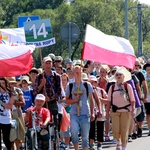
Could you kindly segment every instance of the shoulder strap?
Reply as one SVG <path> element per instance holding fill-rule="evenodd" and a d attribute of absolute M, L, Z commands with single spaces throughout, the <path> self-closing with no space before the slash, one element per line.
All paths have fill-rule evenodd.
<path fill-rule="evenodd" d="M 128 83 L 126 82 L 124 82 L 124 87 L 127 93 L 128 93 L 128 91 L 127 87 Z"/>
<path fill-rule="evenodd" d="M 88 90 L 88 86 L 87 82 L 85 82 L 83 83 L 86 89 L 86 92 L 88 98 L 89 91 Z"/>
<path fill-rule="evenodd" d="M 38 86 L 40 84 L 40 80 L 42 77 L 43 76 L 41 72 L 38 76 Z"/>
<path fill-rule="evenodd" d="M 111 105 L 113 105 L 113 95 L 115 84 L 112 84 L 111 95 Z"/>
<path fill-rule="evenodd" d="M 72 99 L 72 93 L 73 83 L 69 83 L 69 90 L 70 94 L 69 92 L 69 98 Z"/>
<path fill-rule="evenodd" d="M 55 80 L 56 78 L 56 73 L 57 72 L 53 71 L 54 75 Z"/>
<path fill-rule="evenodd" d="M 16 86 L 15 89 L 16 91 L 19 95 L 19 90 Z"/>
<path fill-rule="evenodd" d="M 128 95 L 128 90 L 127 85 L 130 83 L 124 82 L 124 86 L 127 96 L 127 98 L 130 102 L 129 93 Z"/>
<path fill-rule="evenodd" d="M 104 92 L 102 88 L 100 89 L 102 98 L 104 98 Z"/>

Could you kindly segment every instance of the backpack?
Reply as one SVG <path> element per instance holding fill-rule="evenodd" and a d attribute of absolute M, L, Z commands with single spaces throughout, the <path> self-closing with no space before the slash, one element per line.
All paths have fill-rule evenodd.
<path fill-rule="evenodd" d="M 121 91 L 119 90 L 114 90 L 115 84 L 114 85 L 113 83 L 112 87 L 111 91 L 112 89 L 111 94 L 111 99 L 112 111 L 115 112 L 120 109 L 127 109 L 129 111 L 128 107 L 132 104 L 130 104 L 126 105 L 122 107 L 118 107 L 115 105 L 113 105 L 113 92 L 116 91 Z M 124 88 L 129 99 L 128 93 L 128 91 L 127 87 L 128 83 L 126 82 L 124 82 L 123 86 L 124 84 Z M 129 100 L 130 102 L 130 99 Z"/>
<path fill-rule="evenodd" d="M 72 93 L 73 83 L 69 83 L 69 89 L 70 93 L 69 94 L 69 98 L 72 99 Z M 87 97 L 88 97 L 89 91 L 88 90 L 88 86 L 87 82 L 83 82 L 83 84 L 86 90 Z"/>

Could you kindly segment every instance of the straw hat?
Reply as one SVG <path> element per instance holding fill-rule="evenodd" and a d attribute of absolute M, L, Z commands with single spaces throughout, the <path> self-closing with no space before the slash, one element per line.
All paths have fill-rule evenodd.
<path fill-rule="evenodd" d="M 81 76 L 82 80 L 88 80 L 88 77 L 86 73 L 82 73 Z"/>
<path fill-rule="evenodd" d="M 7 77 L 8 82 L 11 83 L 17 83 L 16 78 L 14 77 Z"/>
<path fill-rule="evenodd" d="M 32 72 L 37 73 L 38 75 L 39 72 L 37 68 L 33 67 L 30 71 L 29 74 Z"/>
<path fill-rule="evenodd" d="M 29 84 L 33 83 L 30 81 L 29 82 L 29 77 L 27 76 L 22 76 L 20 82 L 18 83 L 19 85 L 22 84 L 23 79 L 24 80 Z"/>
<path fill-rule="evenodd" d="M 131 73 L 124 67 L 118 67 L 118 69 L 117 69 L 115 74 L 111 77 L 109 78 L 109 82 L 116 82 L 116 74 L 118 74 L 119 73 L 124 75 L 125 77 L 124 78 L 124 82 L 131 80 L 132 76 L 131 78 Z"/>
<path fill-rule="evenodd" d="M 110 70 L 110 69 L 108 65 L 103 65 L 100 67 L 104 69 L 105 71 L 106 69 L 107 74 Z"/>

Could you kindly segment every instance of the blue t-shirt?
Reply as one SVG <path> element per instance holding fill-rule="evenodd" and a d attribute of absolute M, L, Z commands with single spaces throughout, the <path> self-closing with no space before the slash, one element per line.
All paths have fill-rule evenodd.
<path fill-rule="evenodd" d="M 80 100 L 82 104 L 80 108 L 80 115 L 85 115 L 90 116 L 90 107 L 88 101 L 88 99 L 85 86 L 84 85 L 82 81 L 80 84 L 80 91 L 83 91 L 83 94 L 80 95 Z M 78 106 L 77 103 L 73 103 L 71 106 L 71 109 L 70 114 L 73 115 L 77 115 Z M 91 84 L 88 82 L 87 81 L 88 89 L 88 94 L 92 94 L 93 93 L 93 89 Z M 72 92 L 76 92 L 77 88 L 78 88 L 77 84 L 75 82 L 73 83 Z M 70 94 L 70 92 L 69 85 L 67 85 L 66 94 L 68 97 Z M 72 100 L 75 96 L 74 93 L 73 95 L 72 93 Z"/>
<path fill-rule="evenodd" d="M 22 93 L 23 92 L 26 105 L 23 107 L 22 108 L 23 112 L 28 108 L 32 106 L 33 102 L 33 100 L 32 91 L 30 89 L 25 91 L 25 90 L 22 89 Z"/>

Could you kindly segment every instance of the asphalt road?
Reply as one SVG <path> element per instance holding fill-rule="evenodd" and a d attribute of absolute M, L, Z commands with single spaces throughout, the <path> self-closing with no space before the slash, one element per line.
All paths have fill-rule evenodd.
<path fill-rule="evenodd" d="M 150 150 L 150 136 L 147 136 L 148 134 L 147 124 L 145 123 L 143 126 L 143 136 L 140 138 L 136 138 L 138 139 L 131 141 L 133 142 L 129 142 L 127 146 L 127 150 Z M 117 145 L 113 144 L 112 143 L 112 138 L 113 140 L 112 134 L 109 135 L 111 135 L 110 137 L 111 141 L 107 142 L 104 142 L 103 144 L 103 148 L 101 149 L 106 150 L 115 150 L 115 146 Z M 6 149 L 3 143 L 2 142 L 3 148 L 3 150 L 7 150 Z M 73 146 L 70 146 L 70 150 L 73 150 L 74 149 Z M 81 140 L 79 143 L 80 150 L 81 150 Z"/>
<path fill-rule="evenodd" d="M 128 142 L 127 146 L 127 150 L 150 150 L 150 136 L 148 136 L 148 130 L 147 125 L 148 124 L 144 123 L 143 128 L 143 134 L 141 138 L 138 138 L 132 141 L 133 142 Z M 116 144 L 114 144 L 112 143 L 113 137 L 112 138 L 112 133 L 110 133 L 111 137 L 110 135 L 110 139 L 111 141 L 109 142 L 104 142 L 103 144 L 103 148 L 101 149 L 106 150 L 116 150 Z M 70 150 L 73 150 L 74 149 L 72 145 L 70 148 Z M 80 150 L 81 150 L 81 142 L 79 143 L 80 147 Z"/>

